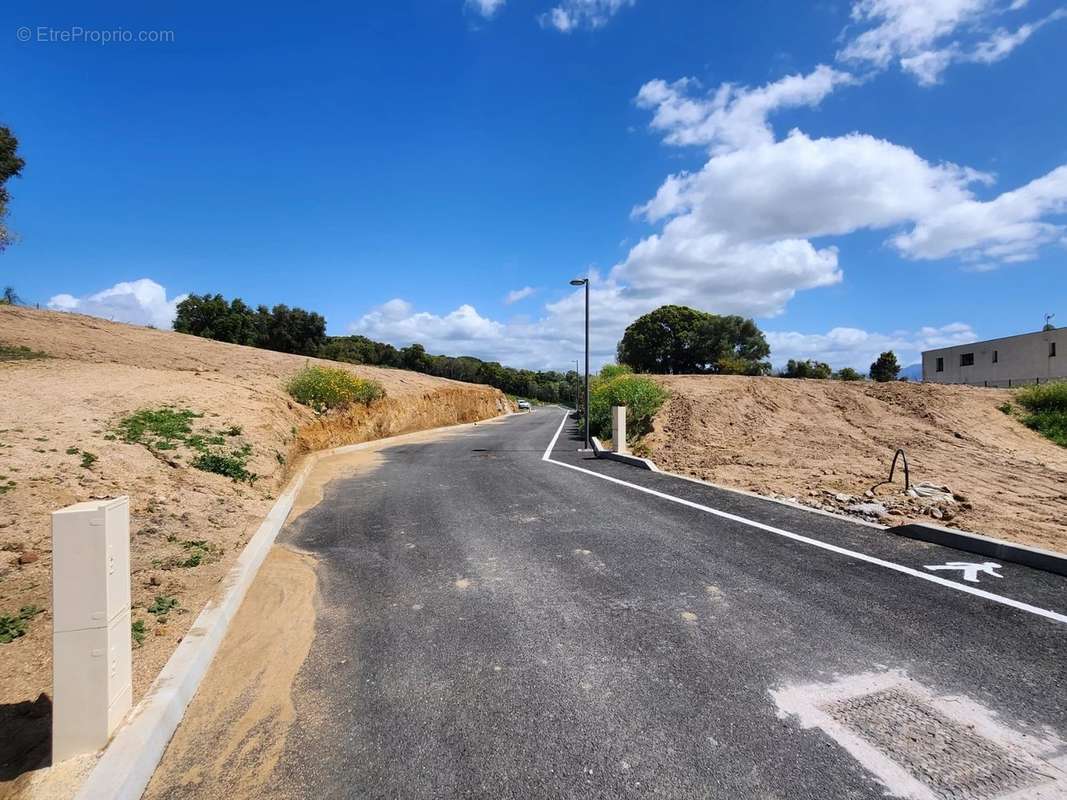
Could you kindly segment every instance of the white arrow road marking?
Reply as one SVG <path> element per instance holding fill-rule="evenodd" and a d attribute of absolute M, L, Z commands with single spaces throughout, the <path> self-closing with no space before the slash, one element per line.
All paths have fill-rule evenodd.
<path fill-rule="evenodd" d="M 924 568 L 931 571 L 948 570 L 958 570 L 962 571 L 964 580 L 973 583 L 979 583 L 978 573 L 987 574 L 997 578 L 1004 577 L 995 571 L 1002 568 L 1002 566 L 993 562 L 976 563 L 966 562 L 949 562 L 943 565 L 929 565 Z"/>

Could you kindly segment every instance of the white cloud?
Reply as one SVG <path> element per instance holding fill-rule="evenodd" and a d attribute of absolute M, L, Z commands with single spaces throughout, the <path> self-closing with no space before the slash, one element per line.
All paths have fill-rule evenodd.
<path fill-rule="evenodd" d="M 53 296 L 48 303 L 48 307 L 57 310 L 74 312 L 139 325 L 149 325 L 166 330 L 172 326 L 178 304 L 189 295 L 184 294 L 168 299 L 165 288 L 151 279 L 143 278 L 135 281 L 118 283 L 112 287 L 81 298 L 64 293 Z"/>
<path fill-rule="evenodd" d="M 923 216 L 911 230 L 893 237 L 892 244 L 905 256 L 918 259 L 937 259 L 958 255 L 968 260 L 984 260 L 983 271 L 993 267 L 989 262 L 1010 263 L 1035 259 L 1041 247 L 1058 241 L 1067 242 L 1065 225 L 1051 223 L 1046 217 L 1067 214 L 1067 165 L 1058 168 L 1016 190 L 1008 191 L 989 201 L 984 202 L 970 198 L 935 210 Z"/>
<path fill-rule="evenodd" d="M 466 7 L 474 10 L 475 12 L 488 19 L 494 16 L 505 4 L 507 0 L 465 0 Z"/>
<path fill-rule="evenodd" d="M 975 23 L 993 11 L 996 6 L 994 0 L 855 0 L 850 16 L 857 25 L 874 24 L 852 40 L 839 53 L 840 58 L 847 61 L 866 62 L 878 68 L 886 68 L 896 59 L 913 56 L 931 49 L 932 45 L 955 33 L 962 26 Z"/>
<path fill-rule="evenodd" d="M 827 249 L 782 248 L 784 241 L 803 242 L 810 238 L 845 235 L 861 230 L 904 229 L 890 237 L 890 243 L 908 258 L 929 260 L 957 256 L 969 261 L 985 259 L 985 267 L 1035 258 L 1041 247 L 1064 239 L 1065 227 L 1049 219 L 1067 212 L 1067 165 L 1020 188 L 984 202 L 976 199 L 971 187 L 993 183 L 990 175 L 952 164 L 931 164 L 908 148 L 863 134 L 816 139 L 794 130 L 782 141 L 712 156 L 700 171 L 670 176 L 650 201 L 636 211 L 652 223 L 668 220 L 662 234 L 650 237 L 634 248 L 617 277 L 631 286 L 666 279 L 679 280 L 686 271 L 693 286 L 700 286 L 702 277 L 715 274 L 719 259 L 745 274 L 753 280 L 765 279 L 772 292 L 753 313 L 772 313 L 792 297 L 786 286 L 793 280 L 795 290 L 834 283 L 836 254 L 832 266 Z M 773 245 L 775 253 L 788 252 L 796 258 L 788 269 L 756 247 Z M 775 264 L 783 268 L 781 281 L 772 280 Z M 744 263 L 744 254 L 751 255 L 751 264 Z"/>
<path fill-rule="evenodd" d="M 1064 11 L 1058 10 L 1041 19 L 1020 25 L 1011 30 L 1000 26 L 990 32 L 990 23 L 1003 15 L 1021 10 L 1027 3 L 1023 0 L 1008 3 L 1003 0 L 854 0 L 851 16 L 855 25 L 866 30 L 851 38 L 838 54 L 840 60 L 886 70 L 894 61 L 926 87 L 938 83 L 946 69 L 953 63 L 976 63 L 991 64 L 1004 58 L 1046 24 L 1064 16 Z"/>
<path fill-rule="evenodd" d="M 537 290 L 531 287 L 527 286 L 520 289 L 509 291 L 504 300 L 505 305 L 511 305 L 535 294 Z"/>
<path fill-rule="evenodd" d="M 868 135 L 852 134 L 842 137 L 813 139 L 797 130 L 781 141 L 712 157 L 698 173 L 670 176 L 651 201 L 637 210 L 652 222 L 683 214 L 708 231 L 728 231 L 733 239 L 806 237 L 844 234 L 866 228 L 882 228 L 927 215 L 942 207 L 969 199 L 967 184 L 992 180 L 987 175 L 951 164 L 932 165 L 907 148 Z"/>
<path fill-rule="evenodd" d="M 354 332 L 404 345 L 420 342 L 429 347 L 431 343 L 452 352 L 457 346 L 489 340 L 497 340 L 505 327 L 501 324 L 480 316 L 473 306 L 465 304 L 444 317 L 425 312 L 415 312 L 411 304 L 401 299 L 394 299 L 372 310 L 349 327 Z"/>
<path fill-rule="evenodd" d="M 836 369 L 849 366 L 865 373 L 880 353 L 892 349 L 902 366 L 918 362 L 921 351 L 976 341 L 978 336 L 970 325 L 958 322 L 940 327 L 923 327 L 917 330 L 896 331 L 888 334 L 847 327 L 838 327 L 822 334 L 810 334 L 782 331 L 768 331 L 766 335 L 772 350 L 772 358 L 775 365 L 782 368 L 789 359 L 805 360 L 812 359 L 826 362 Z"/>
<path fill-rule="evenodd" d="M 1060 9 L 1035 22 L 1023 24 L 1014 30 L 999 28 L 967 50 L 957 43 L 952 43 L 941 49 L 925 51 L 911 57 L 901 59 L 901 67 L 916 78 L 922 86 L 931 86 L 940 82 L 946 69 L 953 63 L 968 63 L 991 64 L 1004 59 L 1013 51 L 1028 40 L 1034 33 L 1049 23 L 1067 16 L 1067 11 Z"/>
<path fill-rule="evenodd" d="M 688 77 L 671 83 L 655 79 L 641 87 L 635 102 L 641 107 L 654 110 L 651 128 L 665 132 L 665 142 L 676 145 L 707 145 L 714 153 L 774 142 L 774 135 L 767 119 L 770 113 L 782 108 L 816 106 L 837 87 L 855 82 L 853 76 L 820 64 L 808 75 L 792 75 L 758 88 L 739 87 L 726 83 L 704 96 L 693 97 L 690 92 L 700 87 L 699 81 Z"/>
<path fill-rule="evenodd" d="M 624 8 L 633 6 L 637 0 L 563 0 L 562 3 L 540 17 L 542 26 L 554 28 L 562 33 L 569 33 L 577 29 L 595 29 L 603 26 L 617 13 Z"/>

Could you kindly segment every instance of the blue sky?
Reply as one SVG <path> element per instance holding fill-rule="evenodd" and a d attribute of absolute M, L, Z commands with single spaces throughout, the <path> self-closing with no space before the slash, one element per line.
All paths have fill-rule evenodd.
<path fill-rule="evenodd" d="M 12 3 L 0 13 L 0 52 L 6 76 L 0 118 L 19 138 L 27 169 L 11 184 L 11 226 L 22 240 L 0 256 L 0 283 L 14 285 L 26 300 L 139 323 L 169 324 L 176 297 L 215 290 L 253 303 L 301 305 L 324 313 L 331 333 L 359 332 L 402 345 L 418 339 L 432 351 L 493 358 L 518 366 L 565 368 L 581 349 L 581 302 L 566 281 L 592 272 L 596 362 L 608 361 L 627 322 L 664 301 L 755 317 L 771 339 L 773 361 L 810 356 L 865 369 L 881 349 L 892 347 L 910 364 L 924 347 L 1035 330 L 1049 311 L 1067 321 L 1067 195 L 1067 17 L 1055 2 L 1008 0 L 876 0 L 718 4 L 675 0 L 400 0 L 373 4 L 258 4 L 242 9 L 193 2 L 167 8 L 146 3 Z M 130 38 L 135 41 L 61 41 L 64 36 Z"/>

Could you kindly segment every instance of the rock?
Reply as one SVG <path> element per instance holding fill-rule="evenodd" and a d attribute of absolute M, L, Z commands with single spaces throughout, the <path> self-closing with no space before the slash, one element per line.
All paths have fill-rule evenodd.
<path fill-rule="evenodd" d="M 940 520 L 944 518 L 944 514 L 939 507 L 934 507 L 930 509 L 930 515 L 936 519 Z"/>
<path fill-rule="evenodd" d="M 846 510 L 852 513 L 861 514 L 865 516 L 882 517 L 888 514 L 886 507 L 881 503 L 874 502 L 872 503 L 858 503 L 847 506 Z"/>
<path fill-rule="evenodd" d="M 18 558 L 18 563 L 21 565 L 27 565 L 36 562 L 40 559 L 40 555 L 36 551 L 28 550 L 20 554 Z"/>
<path fill-rule="evenodd" d="M 874 498 L 875 496 L 874 492 L 869 489 L 864 492 L 864 496 L 868 498 Z"/>
<path fill-rule="evenodd" d="M 161 586 L 161 581 L 159 577 L 153 574 L 149 579 L 149 584 L 152 586 Z"/>
<path fill-rule="evenodd" d="M 852 501 L 853 497 L 850 495 L 842 493 L 834 494 L 834 498 L 837 502 L 844 503 L 848 503 Z"/>
<path fill-rule="evenodd" d="M 952 500 L 953 496 L 951 491 L 948 487 L 924 482 L 912 486 L 909 495 L 913 492 L 912 496 L 922 497 L 940 501 L 945 500 Z"/>

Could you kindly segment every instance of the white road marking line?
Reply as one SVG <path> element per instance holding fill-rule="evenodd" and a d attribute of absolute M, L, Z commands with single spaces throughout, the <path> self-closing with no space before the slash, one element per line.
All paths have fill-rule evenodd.
<path fill-rule="evenodd" d="M 725 519 L 861 561 L 879 566 L 960 592 L 972 595 L 1067 625 L 1067 615 L 1062 614 L 936 576 L 902 565 L 768 525 L 642 486 L 577 466 L 552 459 L 551 455 L 570 414 L 565 414 L 555 434 L 544 453 L 542 461 L 586 474 L 591 476 Z"/>

